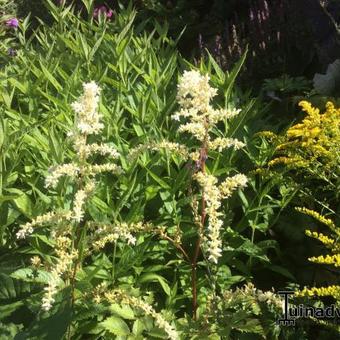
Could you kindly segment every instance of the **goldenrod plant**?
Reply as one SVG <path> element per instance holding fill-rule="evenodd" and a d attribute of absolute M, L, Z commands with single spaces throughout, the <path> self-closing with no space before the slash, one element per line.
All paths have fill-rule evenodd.
<path fill-rule="evenodd" d="M 314 107 L 308 101 L 304 100 L 298 104 L 307 115 L 303 118 L 301 122 L 293 125 L 283 134 L 276 134 L 270 131 L 264 131 L 258 134 L 270 142 L 274 149 L 272 157 L 267 161 L 267 170 L 272 171 L 274 173 L 286 172 L 289 176 L 299 187 L 299 192 L 305 196 L 320 202 L 325 198 L 334 209 L 337 203 L 339 191 L 340 159 L 340 108 L 337 108 L 332 102 L 328 101 L 324 113 L 320 109 Z"/>
<path fill-rule="evenodd" d="M 280 155 L 269 162 L 268 166 L 273 166 L 281 163 L 293 168 L 301 168 L 317 174 L 317 169 L 330 176 L 338 174 L 340 161 L 340 152 L 339 148 L 340 140 L 340 108 L 336 108 L 332 102 L 327 102 L 325 112 L 321 114 L 319 109 L 313 107 L 308 101 L 301 101 L 299 104 L 308 115 L 300 123 L 296 124 L 289 128 L 284 136 L 279 139 L 279 143 L 276 147 L 277 154 Z"/>
<path fill-rule="evenodd" d="M 309 258 L 308 260 L 314 263 L 329 265 L 331 265 L 336 268 L 340 267 L 340 244 L 339 240 L 340 234 L 340 228 L 336 226 L 332 220 L 322 215 L 316 211 L 302 207 L 301 209 L 300 207 L 295 209 L 308 216 L 310 216 L 321 223 L 328 228 L 330 235 L 326 235 L 320 232 L 312 231 L 308 229 L 306 231 L 306 235 L 319 241 L 325 246 L 329 253 L 330 254 L 325 255 L 315 256 Z M 305 287 L 303 290 L 296 293 L 297 296 L 319 297 L 330 296 L 334 298 L 338 303 L 340 300 L 340 285 L 331 285 L 326 287 L 315 287 L 309 288 Z"/>

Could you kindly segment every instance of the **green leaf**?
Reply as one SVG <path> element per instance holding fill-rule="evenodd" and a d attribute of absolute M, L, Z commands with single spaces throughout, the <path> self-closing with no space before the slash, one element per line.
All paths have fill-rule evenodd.
<path fill-rule="evenodd" d="M 28 268 L 23 268 L 17 270 L 10 274 L 10 277 L 21 280 L 27 282 L 33 282 L 47 284 L 53 279 L 52 274 L 46 271 L 42 270 L 35 270 Z"/>
<path fill-rule="evenodd" d="M 226 79 L 224 87 L 225 87 L 225 93 L 224 91 L 225 97 L 225 103 L 228 104 L 230 100 L 231 93 L 236 79 L 245 61 L 248 51 L 248 46 L 246 50 L 240 59 L 234 66 L 232 70 Z"/>
<path fill-rule="evenodd" d="M 4 305 L 0 305 L 0 319 L 2 319 L 6 317 L 11 315 L 14 312 L 22 306 L 24 305 L 24 302 L 22 301 L 16 301 L 16 302 Z M 1 336 L 0 338 L 1 340 Z"/>
<path fill-rule="evenodd" d="M 63 301 L 66 301 L 56 305 L 53 309 L 58 309 L 56 313 L 55 313 L 50 316 L 37 318 L 31 325 L 30 329 L 25 328 L 24 332 L 18 334 L 18 339 L 47 339 L 56 340 L 63 339 L 71 322 L 72 318 L 72 313 L 71 309 L 69 305 L 70 298 L 69 289 L 62 291 L 63 297 Z"/>
<path fill-rule="evenodd" d="M 122 319 L 118 317 L 112 316 L 106 319 L 102 322 L 100 324 L 101 327 L 113 334 L 120 336 L 125 336 L 130 334 L 130 330 L 128 326 L 123 319 Z"/>
<path fill-rule="evenodd" d="M 42 63 L 41 61 L 39 62 L 42 70 L 45 76 L 48 80 L 55 88 L 58 92 L 60 92 L 62 91 L 62 87 L 61 85 L 56 79 Z"/>
<path fill-rule="evenodd" d="M 153 172 L 147 168 L 145 166 L 145 168 L 150 175 L 162 188 L 167 190 L 171 190 L 170 184 L 169 186 L 164 180 L 163 180 L 159 177 Z"/>
<path fill-rule="evenodd" d="M 134 124 L 133 123 L 133 127 L 138 137 L 140 137 L 144 135 L 145 134 L 143 130 L 140 125 Z"/>
<path fill-rule="evenodd" d="M 136 320 L 133 325 L 133 334 L 136 335 L 141 335 L 146 328 L 144 324 L 141 320 Z"/>
<path fill-rule="evenodd" d="M 161 188 L 161 187 L 153 185 L 148 186 L 145 190 L 146 200 L 148 201 L 155 197 Z"/>
<path fill-rule="evenodd" d="M 221 84 L 223 84 L 225 81 L 225 72 L 221 69 L 217 63 L 211 55 L 207 49 L 206 50 L 207 54 L 208 52 L 209 61 L 212 65 L 216 73 Z"/>
<path fill-rule="evenodd" d="M 171 295 L 171 290 L 168 284 L 165 279 L 161 276 L 157 274 L 152 273 L 148 273 L 143 275 L 139 278 L 139 282 L 141 283 L 150 282 L 159 282 L 163 289 L 165 293 L 169 296 Z"/>
<path fill-rule="evenodd" d="M 271 265 L 273 264 L 269 265 L 268 264 L 267 268 L 274 272 L 278 273 L 295 282 L 296 282 L 296 278 L 285 268 L 277 265 Z"/>
<path fill-rule="evenodd" d="M 32 217 L 33 208 L 32 207 L 32 203 L 28 195 L 24 193 L 23 192 L 20 196 L 14 199 L 13 200 L 16 206 L 19 210 L 21 212 L 27 217 Z M 9 191 L 9 189 L 6 190 Z"/>
<path fill-rule="evenodd" d="M 110 305 L 110 311 L 118 316 L 123 318 L 124 319 L 132 320 L 135 319 L 134 311 L 133 310 L 130 306 L 124 305 L 123 305 L 114 304 Z"/>

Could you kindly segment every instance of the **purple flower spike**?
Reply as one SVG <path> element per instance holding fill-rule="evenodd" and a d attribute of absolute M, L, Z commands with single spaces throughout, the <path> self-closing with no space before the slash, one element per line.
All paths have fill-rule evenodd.
<path fill-rule="evenodd" d="M 113 12 L 112 10 L 107 8 L 107 7 L 103 5 L 95 8 L 93 13 L 93 17 L 97 19 L 99 16 L 100 15 L 102 14 L 106 16 L 106 18 L 111 18 L 113 14 Z"/>
<path fill-rule="evenodd" d="M 12 48 L 9 48 L 8 51 L 8 55 L 11 57 L 15 57 L 17 54 L 16 50 Z"/>
<path fill-rule="evenodd" d="M 107 18 L 111 18 L 113 14 L 113 12 L 110 8 L 108 12 L 107 10 L 106 16 Z"/>
<path fill-rule="evenodd" d="M 7 20 L 5 24 L 6 24 L 7 27 L 13 28 L 17 28 L 19 26 L 19 22 L 17 18 L 12 18 L 8 20 Z"/>

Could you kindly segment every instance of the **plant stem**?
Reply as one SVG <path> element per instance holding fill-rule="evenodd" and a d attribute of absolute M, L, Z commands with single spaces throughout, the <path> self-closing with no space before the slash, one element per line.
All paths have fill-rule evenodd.
<path fill-rule="evenodd" d="M 117 246 L 117 242 L 115 242 L 114 245 L 113 253 L 112 264 L 112 281 L 114 281 L 115 271 L 115 262 L 116 254 Z"/>
<path fill-rule="evenodd" d="M 72 275 L 70 282 L 71 286 L 71 313 L 73 313 L 74 306 L 75 302 L 75 284 L 77 271 L 79 266 L 82 262 L 82 257 L 84 248 L 83 243 L 83 239 L 86 232 L 85 225 L 86 227 L 86 219 L 84 219 L 75 226 L 75 236 L 73 244 L 74 249 L 78 250 L 78 257 L 75 259 L 74 264 Z M 85 179 L 81 171 L 78 179 L 77 190 L 82 190 L 84 187 Z M 78 154 L 78 161 L 81 168 L 86 164 L 86 158 L 85 154 Z M 87 134 L 83 134 L 81 138 L 82 138 L 83 144 L 86 145 L 87 139 Z M 70 333 L 71 325 L 70 323 L 68 331 L 68 340 L 70 340 L 71 332 Z"/>
<path fill-rule="evenodd" d="M 184 258 L 190 263 L 191 263 L 190 259 L 187 253 L 183 248 L 181 245 L 176 243 L 175 240 L 174 240 L 168 236 L 163 234 L 162 236 L 161 234 L 161 238 L 166 240 L 172 243 L 176 248 L 177 249 L 181 252 Z"/>
<path fill-rule="evenodd" d="M 204 193 L 204 189 L 202 193 L 201 206 L 201 221 L 197 239 L 193 258 L 191 262 L 192 272 L 191 271 L 192 289 L 192 293 L 193 301 L 192 299 L 193 319 L 197 321 L 197 310 L 198 306 L 197 301 L 197 261 L 200 253 L 201 241 L 201 237 L 203 230 L 206 218 L 206 202 Z M 205 169 L 205 165 L 207 153 L 207 133 L 203 145 L 200 150 L 200 165 L 202 173 L 205 174 L 206 170 Z"/>

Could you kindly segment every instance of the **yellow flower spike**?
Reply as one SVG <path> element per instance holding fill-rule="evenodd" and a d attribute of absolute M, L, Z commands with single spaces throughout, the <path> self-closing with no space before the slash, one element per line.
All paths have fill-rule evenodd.
<path fill-rule="evenodd" d="M 333 238 L 317 232 L 309 230 L 306 230 L 305 233 L 308 236 L 317 239 L 325 245 L 333 254 L 322 255 L 317 257 L 311 257 L 307 259 L 312 262 L 321 264 L 332 265 L 337 268 L 340 267 L 340 245 L 338 241 L 340 234 L 340 228 L 337 228 L 332 220 L 326 218 L 317 212 L 303 207 L 297 207 L 296 210 L 314 218 L 325 225 L 328 226 L 332 233 L 333 233 L 338 237 Z M 302 290 L 295 293 L 296 296 L 307 296 L 311 297 L 316 296 L 320 297 L 325 296 L 331 296 L 340 302 L 340 286 L 334 286 L 315 288 L 317 287 L 308 288 L 306 287 Z"/>
<path fill-rule="evenodd" d="M 300 107 L 301 105 L 302 110 L 306 112 L 307 113 L 312 116 L 313 115 L 318 115 L 319 113 L 319 109 L 315 108 L 312 107 L 311 103 L 310 103 L 306 101 L 300 101 L 299 104 Z"/>
<path fill-rule="evenodd" d="M 331 229 L 333 230 L 337 228 L 336 227 L 333 221 L 330 219 L 325 218 L 324 216 L 313 210 L 305 208 L 306 207 L 297 207 L 294 209 L 304 214 L 312 217 L 317 220 L 321 223 L 327 226 Z"/>

